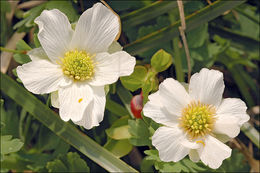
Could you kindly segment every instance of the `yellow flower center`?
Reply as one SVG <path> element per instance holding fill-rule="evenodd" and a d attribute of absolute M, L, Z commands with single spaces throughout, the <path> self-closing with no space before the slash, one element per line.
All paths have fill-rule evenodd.
<path fill-rule="evenodd" d="M 95 64 L 92 59 L 95 55 L 89 56 L 91 55 L 87 53 L 84 51 L 80 51 L 76 50 L 74 51 L 70 51 L 66 52 L 64 58 L 61 58 L 61 63 L 60 63 L 64 74 L 77 81 L 83 81 L 92 78 L 94 71 Z"/>
<path fill-rule="evenodd" d="M 199 101 L 195 102 L 196 101 L 192 102 L 182 110 L 182 115 L 180 119 L 180 125 L 182 129 L 186 132 L 191 139 L 195 139 L 199 137 L 202 137 L 208 134 L 212 131 L 215 121 L 216 111 L 214 106 L 206 104 L 204 104 Z"/>

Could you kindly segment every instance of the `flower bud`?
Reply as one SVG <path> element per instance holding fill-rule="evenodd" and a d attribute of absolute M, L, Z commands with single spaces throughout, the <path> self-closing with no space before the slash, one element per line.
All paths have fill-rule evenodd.
<path fill-rule="evenodd" d="M 131 111 L 135 117 L 136 118 L 142 118 L 141 115 L 141 114 L 143 107 L 143 97 L 142 93 L 138 95 L 136 95 L 131 99 L 131 103 L 130 105 Z"/>

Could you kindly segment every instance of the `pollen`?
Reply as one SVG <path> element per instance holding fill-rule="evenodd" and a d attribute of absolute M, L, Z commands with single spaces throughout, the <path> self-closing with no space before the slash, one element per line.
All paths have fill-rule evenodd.
<path fill-rule="evenodd" d="M 87 80 L 92 78 L 94 73 L 95 64 L 93 60 L 93 57 L 96 55 L 90 55 L 90 54 L 83 51 L 73 50 L 75 51 L 69 51 L 65 53 L 64 58 L 60 58 L 60 62 L 57 62 L 60 64 L 64 74 L 71 78 L 72 78 L 76 81 L 82 81 Z"/>
<path fill-rule="evenodd" d="M 180 125 L 182 129 L 186 132 L 191 139 L 196 139 L 204 136 L 211 133 L 212 129 L 213 129 L 216 118 L 216 111 L 214 106 L 206 104 L 204 104 L 199 101 L 193 101 L 187 106 L 182 110 L 182 115 L 180 119 Z M 201 143 L 201 140 L 196 142 Z"/>
<path fill-rule="evenodd" d="M 83 98 L 80 98 L 78 101 L 79 103 L 82 102 Z"/>

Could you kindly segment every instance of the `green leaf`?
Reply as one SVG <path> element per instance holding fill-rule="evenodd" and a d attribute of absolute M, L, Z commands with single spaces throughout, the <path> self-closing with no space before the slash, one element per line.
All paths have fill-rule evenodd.
<path fill-rule="evenodd" d="M 14 56 L 13 57 L 16 62 L 20 64 L 24 64 L 30 62 L 31 60 L 28 55 L 22 54 L 14 54 Z"/>
<path fill-rule="evenodd" d="M 161 160 L 160 161 L 158 150 L 145 150 L 144 153 L 149 156 L 146 156 L 147 161 L 148 160 L 152 160 L 160 162 Z"/>
<path fill-rule="evenodd" d="M 152 68 L 154 68 L 156 72 L 161 72 L 166 70 L 172 63 L 172 56 L 168 53 L 166 52 L 162 49 L 161 49 L 155 53 L 152 57 L 151 60 L 151 64 Z"/>
<path fill-rule="evenodd" d="M 142 87 L 142 86 L 145 81 L 147 73 L 147 69 L 143 66 L 135 66 L 134 71 L 130 76 L 125 76 L 120 78 L 121 81 L 124 87 L 131 91 L 133 91 L 137 90 L 137 89 Z"/>
<path fill-rule="evenodd" d="M 43 124 L 66 142 L 71 145 L 82 153 L 101 166 L 105 169 L 111 172 L 136 172 L 136 170 L 131 167 L 117 158 L 111 153 L 106 150 L 87 136 L 85 135 L 72 125 L 61 120 L 60 117 L 35 97 L 21 86 L 9 77 L 1 73 L 1 91 L 16 101 L 16 103 L 20 105 L 30 113 Z"/>
<path fill-rule="evenodd" d="M 189 48 L 194 48 L 201 47 L 204 43 L 205 41 L 208 37 L 208 25 L 207 23 L 202 25 L 201 25 L 198 27 L 188 32 L 187 33 L 187 40 Z"/>
<path fill-rule="evenodd" d="M 180 20 L 170 25 L 150 34 L 135 41 L 125 46 L 124 49 L 129 53 L 133 55 L 139 54 L 164 43 L 179 35 L 179 31 L 178 28 L 181 24 Z M 197 11 L 190 15 L 185 17 L 187 32 L 192 30 L 201 25 L 206 23 L 211 20 L 223 14 L 224 12 L 233 8 L 240 4 L 241 4 L 246 0 L 236 1 L 232 1 L 218 0 L 213 3 L 209 5 L 198 11 Z"/>
<path fill-rule="evenodd" d="M 125 126 L 113 127 L 112 127 L 106 130 L 106 134 L 111 138 L 117 140 L 128 139 L 132 136 L 129 133 L 128 128 L 129 130 L 129 126 L 127 125 L 123 125 Z"/>
<path fill-rule="evenodd" d="M 123 125 L 128 125 L 129 116 L 124 116 L 120 118 L 115 121 L 111 126 L 111 127 L 115 128 L 116 127 L 125 126 Z"/>
<path fill-rule="evenodd" d="M 119 97 L 126 108 L 131 116 L 131 117 L 135 117 L 134 116 L 131 111 L 130 104 L 131 100 L 133 96 L 130 92 L 121 85 L 119 85 L 121 84 L 117 85 L 117 90 L 116 90 Z"/>
<path fill-rule="evenodd" d="M 4 157 L 4 155 L 15 152 L 19 151 L 22 147 L 23 146 L 23 142 L 19 139 L 15 138 L 17 139 L 12 139 L 12 136 L 10 135 L 4 135 L 6 136 L 1 136 L 1 161 L 3 161 Z"/>
<path fill-rule="evenodd" d="M 48 172 L 67 172 L 68 170 L 67 168 L 61 160 L 54 160 L 56 161 L 48 162 L 46 167 L 48 170 Z"/>
<path fill-rule="evenodd" d="M 66 154 L 68 155 L 62 155 L 57 158 L 59 159 L 56 159 L 53 161 L 47 163 L 46 167 L 48 170 L 48 172 L 88 172 L 90 171 L 89 168 L 84 160 L 80 158 L 80 156 L 76 153 L 74 153 L 70 152 Z"/>
<path fill-rule="evenodd" d="M 134 120 L 128 120 L 129 127 L 129 131 L 132 136 L 129 140 L 130 140 L 130 143 L 136 146 L 151 146 L 150 134 L 148 127 L 144 122 L 142 119 L 138 119 Z"/>
<path fill-rule="evenodd" d="M 127 108 L 125 108 L 121 105 L 114 101 L 108 98 L 107 97 L 106 104 L 106 109 L 115 114 L 119 116 L 122 116 L 129 115 L 129 112 L 125 109 Z"/>
<path fill-rule="evenodd" d="M 119 158 L 124 156 L 128 154 L 132 149 L 132 145 L 128 142 L 130 141 L 126 139 L 124 140 L 119 140 L 109 139 L 105 145 L 104 146 L 105 148 L 111 152 L 117 157 Z"/>
<path fill-rule="evenodd" d="M 24 54 L 14 54 L 14 56 L 13 57 L 16 62 L 20 64 L 24 64 L 30 62 L 31 60 L 28 55 Z M 28 51 L 32 49 L 24 40 L 19 40 L 16 45 L 17 50 L 21 50 L 25 51 L 26 54 L 26 51 Z"/>
<path fill-rule="evenodd" d="M 23 40 L 19 40 L 16 44 L 17 51 L 18 50 L 31 50 L 32 48 Z"/>

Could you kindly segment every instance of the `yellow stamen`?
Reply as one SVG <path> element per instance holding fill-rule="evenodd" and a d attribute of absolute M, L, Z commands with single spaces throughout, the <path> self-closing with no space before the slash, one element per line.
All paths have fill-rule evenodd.
<path fill-rule="evenodd" d="M 83 98 L 80 98 L 78 101 L 79 103 L 82 102 Z"/>
<path fill-rule="evenodd" d="M 216 117 L 215 119 L 216 114 L 215 107 L 211 105 L 201 103 L 200 101 L 194 102 L 196 101 L 193 101 L 182 110 L 182 115 L 180 119 L 180 126 L 188 135 L 191 139 L 195 139 L 199 137 L 202 137 L 206 135 L 211 133 L 212 130 L 215 122 Z"/>
<path fill-rule="evenodd" d="M 93 59 L 95 56 L 95 54 L 91 55 L 90 54 L 83 51 L 73 50 L 75 51 L 70 51 L 66 52 L 64 58 L 60 58 L 60 61 L 58 61 L 58 64 L 60 64 L 64 74 L 71 78 L 72 78 L 76 81 L 83 81 L 92 78 L 94 73 L 94 68 L 96 64 L 97 63 L 94 63 Z"/>

